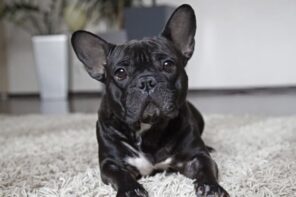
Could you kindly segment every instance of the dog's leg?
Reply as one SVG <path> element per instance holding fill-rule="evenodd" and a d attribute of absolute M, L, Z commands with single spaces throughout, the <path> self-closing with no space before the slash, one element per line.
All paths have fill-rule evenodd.
<path fill-rule="evenodd" d="M 148 192 L 144 189 L 142 185 L 137 182 L 136 180 L 129 172 L 114 161 L 110 159 L 104 159 L 106 160 L 102 161 L 101 166 L 102 180 L 107 184 L 109 183 L 113 185 L 118 191 L 117 192 L 117 196 L 115 197 L 148 197 Z"/>
<path fill-rule="evenodd" d="M 215 162 L 210 156 L 207 152 L 201 152 L 196 155 L 193 159 L 189 161 L 184 163 L 184 164 L 180 170 L 181 173 L 190 178 L 195 180 L 194 184 L 196 192 L 196 196 L 199 197 L 229 197 L 229 195 L 218 183 L 218 170 L 217 166 Z"/>

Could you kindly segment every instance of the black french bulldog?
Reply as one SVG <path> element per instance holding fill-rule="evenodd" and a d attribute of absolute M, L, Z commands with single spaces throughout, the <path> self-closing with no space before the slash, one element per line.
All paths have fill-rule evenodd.
<path fill-rule="evenodd" d="M 141 40 L 133 40 L 121 45 L 111 44 L 91 33 L 84 31 L 78 31 L 73 34 L 72 45 L 79 59 L 83 62 L 88 73 L 95 79 L 105 84 L 105 91 L 99 112 L 99 119 L 97 123 L 97 138 L 99 146 L 99 157 L 102 180 L 106 183 L 110 183 L 118 190 L 117 197 L 138 196 L 148 196 L 147 191 L 136 180 L 142 176 L 150 175 L 163 170 L 181 173 L 187 177 L 194 179 L 196 193 L 197 197 L 211 196 L 228 197 L 229 195 L 218 183 L 218 169 L 216 164 L 212 159 L 209 153 L 209 149 L 202 140 L 201 136 L 204 126 L 204 122 L 200 113 L 193 105 L 186 101 L 188 82 L 185 67 L 194 50 L 194 39 L 196 28 L 196 19 L 193 9 L 188 5 L 182 5 L 176 9 L 170 18 L 160 36 Z"/>

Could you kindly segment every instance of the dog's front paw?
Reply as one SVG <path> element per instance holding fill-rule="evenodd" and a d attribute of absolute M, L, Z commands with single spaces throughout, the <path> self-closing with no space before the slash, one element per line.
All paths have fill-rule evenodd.
<path fill-rule="evenodd" d="M 220 185 L 216 184 L 205 184 L 195 183 L 195 187 L 196 195 L 198 197 L 230 197 L 230 196 Z"/>
<path fill-rule="evenodd" d="M 123 188 L 119 188 L 118 192 L 117 193 L 116 197 L 148 197 L 148 192 L 140 185 L 136 185 L 132 187 Z"/>

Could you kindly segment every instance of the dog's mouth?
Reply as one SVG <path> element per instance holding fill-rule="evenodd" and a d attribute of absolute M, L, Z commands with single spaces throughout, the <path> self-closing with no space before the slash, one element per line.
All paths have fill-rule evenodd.
<path fill-rule="evenodd" d="M 157 122 L 157 120 L 158 120 L 161 113 L 161 112 L 160 108 L 154 103 L 150 102 L 148 103 L 143 107 L 143 111 L 141 115 L 141 122 L 146 123 L 151 123 L 149 124 Z"/>
<path fill-rule="evenodd" d="M 170 97 L 166 95 L 160 97 L 157 93 L 157 95 L 149 95 L 145 97 L 144 98 L 139 96 L 129 97 L 128 103 L 126 106 L 125 117 L 125 121 L 130 125 L 137 125 L 140 123 L 144 123 L 148 124 L 153 125 L 160 123 L 168 119 L 170 119 L 175 118 L 178 114 L 179 108 L 176 102 L 177 100 L 172 96 Z M 133 126 L 131 127 L 135 127 L 137 126 Z"/>
<path fill-rule="evenodd" d="M 151 102 L 147 102 L 144 106 L 141 115 L 141 122 L 145 123 L 149 123 L 151 124 L 155 123 L 159 121 L 164 117 L 169 117 L 174 114 L 174 111 L 176 111 L 176 107 L 175 104 L 171 103 L 167 103 L 163 106 L 161 106 L 157 105 L 157 103 L 150 101 Z"/>

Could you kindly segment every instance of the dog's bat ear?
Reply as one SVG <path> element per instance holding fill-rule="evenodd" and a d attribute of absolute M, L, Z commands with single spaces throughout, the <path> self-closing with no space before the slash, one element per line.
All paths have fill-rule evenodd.
<path fill-rule="evenodd" d="M 104 70 L 105 68 L 107 56 L 110 50 L 112 49 L 113 45 L 107 42 L 98 36 L 89 32 L 79 30 L 81 31 L 76 31 L 72 36 L 71 41 L 73 48 L 79 60 L 84 64 L 87 71 L 91 77 L 97 80 L 104 82 L 105 78 Z"/>
<path fill-rule="evenodd" d="M 184 4 L 180 6 L 173 12 L 173 13 L 169 19 L 161 35 L 168 39 L 172 41 L 175 45 L 182 53 L 185 57 L 189 59 L 192 55 L 194 50 L 194 45 L 195 43 L 194 38 L 196 30 L 196 19 L 194 11 L 190 5 Z"/>

